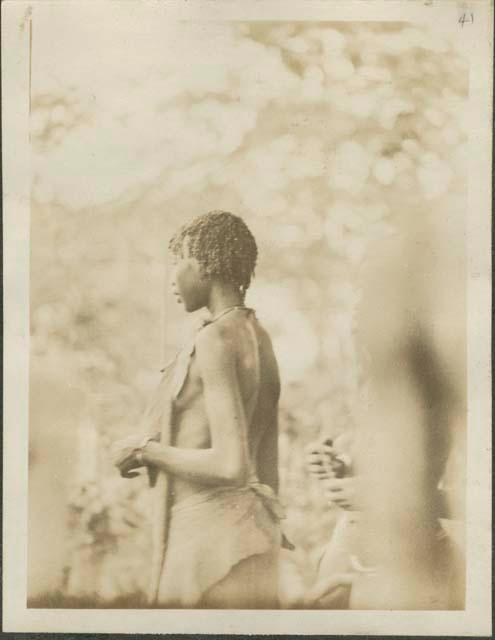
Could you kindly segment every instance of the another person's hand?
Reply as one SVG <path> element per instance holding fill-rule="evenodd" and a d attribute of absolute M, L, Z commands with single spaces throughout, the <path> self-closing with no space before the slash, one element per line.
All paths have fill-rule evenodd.
<path fill-rule="evenodd" d="M 325 496 L 328 500 L 330 505 L 336 505 L 341 508 L 347 510 L 353 510 L 358 508 L 356 496 L 357 492 L 356 489 L 357 481 L 357 477 L 346 477 L 344 478 L 329 478 L 324 480 L 323 487 Z"/>
<path fill-rule="evenodd" d="M 340 574 L 336 574 L 320 579 L 306 594 L 304 598 L 304 607 L 309 608 L 316 607 L 319 601 L 324 598 L 335 597 L 340 594 L 351 588 L 353 577 L 353 573 L 342 573 Z"/>
<path fill-rule="evenodd" d="M 306 468 L 309 474 L 321 480 L 336 477 L 343 477 L 346 473 L 346 465 L 337 452 L 333 445 L 331 440 L 310 443 L 305 450 L 305 460 Z"/>
<path fill-rule="evenodd" d="M 320 441 L 308 444 L 305 450 L 305 465 L 309 474 L 319 479 L 331 478 L 335 475 L 331 465 L 332 458 L 335 454 L 333 447 Z"/>

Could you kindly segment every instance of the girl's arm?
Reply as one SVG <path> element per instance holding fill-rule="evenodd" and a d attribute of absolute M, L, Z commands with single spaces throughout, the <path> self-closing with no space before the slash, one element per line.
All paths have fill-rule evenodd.
<path fill-rule="evenodd" d="M 165 446 L 150 441 L 141 451 L 144 464 L 153 465 L 173 475 L 192 481 L 216 485 L 242 485 L 246 480 L 248 454 L 247 435 L 248 427 L 238 379 L 234 344 L 221 327 L 212 325 L 202 331 L 197 340 L 196 348 L 197 360 L 203 385 L 205 403 L 211 435 L 211 449 L 190 449 Z"/>

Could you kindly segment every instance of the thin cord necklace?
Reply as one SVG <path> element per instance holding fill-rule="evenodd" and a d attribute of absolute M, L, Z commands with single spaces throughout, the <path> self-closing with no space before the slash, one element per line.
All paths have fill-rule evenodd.
<path fill-rule="evenodd" d="M 211 318 L 210 322 L 214 322 L 216 321 L 225 315 L 236 309 L 247 309 L 249 308 L 242 304 L 240 305 L 235 305 L 231 307 L 229 307 L 223 310 L 219 313 L 213 317 Z"/>

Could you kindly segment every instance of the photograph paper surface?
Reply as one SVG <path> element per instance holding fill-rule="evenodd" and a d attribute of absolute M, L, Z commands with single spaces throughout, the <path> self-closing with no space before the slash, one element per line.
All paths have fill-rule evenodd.
<path fill-rule="evenodd" d="M 9 2 L 2 4 L 4 172 L 4 630 L 32 632 L 490 635 L 491 631 L 490 386 L 489 349 L 492 3 L 404 2 L 164 2 Z"/>

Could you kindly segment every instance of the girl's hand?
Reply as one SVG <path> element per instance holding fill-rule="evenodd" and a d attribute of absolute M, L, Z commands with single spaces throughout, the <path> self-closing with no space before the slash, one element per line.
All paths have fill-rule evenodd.
<path fill-rule="evenodd" d="M 110 451 L 111 457 L 114 465 L 118 466 L 138 448 L 142 440 L 142 436 L 132 435 L 117 441 L 112 444 Z"/>
<path fill-rule="evenodd" d="M 142 436 L 132 436 L 118 441 L 114 443 L 111 449 L 111 455 L 113 463 L 119 470 L 122 477 L 131 478 L 140 475 L 136 472 L 132 473 L 131 470 L 143 466 L 143 462 L 137 459 L 137 454 L 140 449 L 142 441 Z"/>
<path fill-rule="evenodd" d="M 129 457 L 119 465 L 116 465 L 120 471 L 120 475 L 124 478 L 132 478 L 141 475 L 136 471 L 132 471 L 143 466 L 142 462 L 137 460 L 135 453 L 134 455 Z"/>

